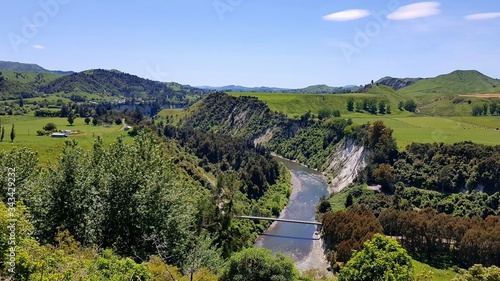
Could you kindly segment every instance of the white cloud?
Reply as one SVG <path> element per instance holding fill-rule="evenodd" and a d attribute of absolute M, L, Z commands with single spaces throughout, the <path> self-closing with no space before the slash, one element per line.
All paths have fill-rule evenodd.
<path fill-rule="evenodd" d="M 388 19 L 395 20 L 406 20 L 413 19 L 435 15 L 440 13 L 440 10 L 438 8 L 441 4 L 438 2 L 421 2 L 399 7 L 397 10 L 387 16 Z"/>
<path fill-rule="evenodd" d="M 366 17 L 370 15 L 370 14 L 367 10 L 357 9 L 349 9 L 351 10 L 346 10 L 339 12 L 334 13 L 324 16 L 323 17 L 324 20 L 333 21 L 347 21 L 354 20 Z"/>
<path fill-rule="evenodd" d="M 468 15 L 464 17 L 465 19 L 470 20 L 486 20 L 491 19 L 500 18 L 500 12 L 496 12 L 492 13 L 481 13 Z"/>
<path fill-rule="evenodd" d="M 41 45 L 33 45 L 32 47 L 36 49 L 45 49 L 45 46 Z"/>

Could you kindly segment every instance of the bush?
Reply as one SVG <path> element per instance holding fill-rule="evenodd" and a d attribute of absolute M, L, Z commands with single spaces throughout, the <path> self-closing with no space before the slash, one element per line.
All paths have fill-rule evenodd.
<path fill-rule="evenodd" d="M 55 130 L 57 130 L 57 126 L 54 123 L 50 122 L 51 123 L 47 123 L 43 128 L 43 130 L 48 131 L 46 132 L 51 132 Z"/>
<path fill-rule="evenodd" d="M 37 135 L 39 136 L 43 136 L 47 134 L 47 132 L 42 130 L 37 130 Z"/>

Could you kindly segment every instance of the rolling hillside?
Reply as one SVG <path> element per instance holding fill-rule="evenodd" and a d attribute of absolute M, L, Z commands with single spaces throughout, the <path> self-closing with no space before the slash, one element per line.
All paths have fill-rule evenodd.
<path fill-rule="evenodd" d="M 9 70 L 0 70 L 0 98 L 9 100 L 14 99 L 39 97 L 45 95 L 57 94 L 65 98 L 69 98 L 76 97 L 78 101 L 91 97 L 108 98 L 127 98 L 139 100 L 155 100 L 161 103 L 165 103 L 188 104 L 191 99 L 204 95 L 205 91 L 188 86 L 172 82 L 168 83 L 159 82 L 146 79 L 133 75 L 114 70 L 106 70 L 98 69 L 65 75 L 53 73 L 35 65 L 28 66 L 25 64 L 19 64 L 19 69 L 28 69 L 31 71 Z M 18 64 L 8 64 L 15 67 Z M 39 70 L 44 72 L 33 72 Z"/>
<path fill-rule="evenodd" d="M 0 71 L 3 70 L 18 71 L 25 72 L 46 73 L 51 73 L 55 74 L 64 75 L 70 74 L 75 72 L 71 71 L 48 70 L 36 64 L 31 64 L 15 62 L 4 61 L 0 61 Z"/>
<path fill-rule="evenodd" d="M 407 94 L 421 93 L 444 94 L 456 94 L 479 93 L 500 91 L 500 80 L 489 77 L 475 70 L 457 70 L 448 74 L 440 75 L 434 78 L 427 78 L 419 80 L 409 86 L 400 89 L 399 92 Z"/>

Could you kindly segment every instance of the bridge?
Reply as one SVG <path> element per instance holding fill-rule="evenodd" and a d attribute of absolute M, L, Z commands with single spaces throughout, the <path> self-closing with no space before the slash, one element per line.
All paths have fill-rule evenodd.
<path fill-rule="evenodd" d="M 304 224 L 308 224 L 320 226 L 322 225 L 322 223 L 314 221 L 306 221 L 300 220 L 284 219 L 268 217 L 250 216 L 236 216 L 235 218 L 245 219 L 256 220 L 261 220 L 276 221 L 292 223 Z"/>

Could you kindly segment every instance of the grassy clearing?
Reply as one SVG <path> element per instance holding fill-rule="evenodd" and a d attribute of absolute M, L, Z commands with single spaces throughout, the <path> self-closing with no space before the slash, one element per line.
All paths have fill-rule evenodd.
<path fill-rule="evenodd" d="M 228 93 L 233 96 L 253 96 L 267 103 L 271 110 L 281 112 L 290 116 L 299 116 L 304 114 L 308 111 L 317 114 L 320 109 L 328 108 L 334 110 L 339 110 L 343 115 L 351 113 L 347 109 L 347 103 L 348 99 L 352 98 L 356 101 L 360 101 L 364 99 L 374 98 L 378 100 L 382 100 L 389 101 L 393 114 L 399 114 L 403 113 L 397 110 L 399 95 L 390 96 L 383 94 L 367 93 L 369 94 L 298 94 L 276 93 L 264 93 L 242 92 L 240 93 Z"/>
<path fill-rule="evenodd" d="M 164 109 L 158 113 L 157 116 L 159 119 L 164 121 L 165 123 L 166 118 L 169 117 L 173 118 L 172 124 L 175 125 L 177 125 L 180 120 L 188 114 L 188 111 L 184 109 Z"/>
<path fill-rule="evenodd" d="M 431 276 L 431 280 L 436 281 L 449 281 L 454 278 L 456 274 L 453 270 L 449 269 L 438 269 L 431 266 L 427 264 L 422 263 L 416 260 L 412 259 L 415 274 L 416 278 L 418 276 Z M 420 279 L 423 280 L 429 280 L 427 279 Z"/>
<path fill-rule="evenodd" d="M 383 118 L 375 116 L 373 117 L 352 117 L 353 122 L 361 124 L 381 120 L 394 130 L 393 136 L 396 138 L 399 148 L 403 148 L 412 142 L 429 143 L 435 142 L 454 143 L 464 141 L 471 141 L 477 143 L 489 145 L 500 145 L 500 131 L 494 130 L 500 127 L 500 117 L 454 117 L 450 118 L 438 117 L 427 117 L 423 116 L 413 117 L 387 117 Z"/>
<path fill-rule="evenodd" d="M 347 197 L 349 193 L 353 194 L 353 203 L 358 203 L 361 197 L 368 197 L 376 194 L 375 191 L 368 189 L 367 185 L 358 185 L 350 187 L 344 189 L 338 193 L 336 193 L 328 199 L 331 205 L 331 210 L 335 212 L 337 211 L 341 211 L 346 209 L 345 205 Z"/>
<path fill-rule="evenodd" d="M 492 116 L 474 117 L 470 116 L 472 105 L 477 102 L 483 102 L 473 98 L 471 104 L 466 102 L 452 103 L 459 96 L 449 96 L 443 97 L 432 94 L 421 94 L 417 98 L 420 102 L 419 108 L 421 108 L 420 114 L 415 114 L 397 109 L 398 102 L 406 99 L 404 95 L 390 90 L 385 87 L 375 87 L 367 94 L 331 94 L 325 95 L 305 94 L 255 93 L 229 93 L 233 96 L 254 96 L 267 103 L 272 110 L 282 112 L 290 116 L 299 116 L 309 111 L 316 113 L 322 108 L 329 108 L 341 111 L 343 117 L 350 118 L 356 123 L 362 124 L 381 120 L 394 130 L 394 135 L 400 149 L 413 142 L 430 143 L 434 142 L 453 143 L 467 141 L 489 145 L 500 145 L 500 131 L 494 130 L 500 127 L 500 117 Z M 390 101 L 392 114 L 380 115 L 373 115 L 365 113 L 348 112 L 346 107 L 348 98 L 359 100 L 373 97 Z M 427 116 L 421 111 L 425 111 L 434 116 Z"/>
<path fill-rule="evenodd" d="M 92 148 L 95 139 L 99 136 L 103 139 L 104 144 L 107 145 L 115 141 L 118 136 L 125 133 L 122 129 L 124 125 L 95 126 L 91 125 L 86 125 L 83 118 L 77 118 L 72 126 L 69 125 L 66 118 L 37 118 L 31 115 L 26 115 L 22 116 L 4 116 L 0 118 L 2 125 L 5 126 L 5 136 L 3 142 L 0 143 L 0 149 L 5 150 L 10 150 L 14 148 L 26 147 L 39 153 L 39 160 L 41 164 L 46 164 L 57 160 L 62 150 L 65 139 L 76 139 L 80 146 L 88 149 Z M 70 136 L 67 138 L 59 139 L 48 136 L 37 136 L 37 130 L 41 130 L 49 122 L 56 124 L 58 130 L 65 130 L 80 131 L 79 134 Z M 12 124 L 15 125 L 16 136 L 13 143 L 10 142 L 10 133 Z M 125 142 L 132 142 L 132 138 L 127 136 Z"/>

